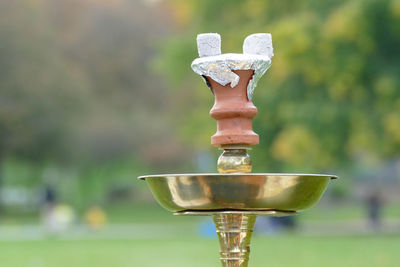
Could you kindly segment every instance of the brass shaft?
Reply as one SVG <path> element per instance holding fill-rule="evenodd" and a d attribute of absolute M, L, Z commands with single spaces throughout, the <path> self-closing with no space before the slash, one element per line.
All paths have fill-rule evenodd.
<path fill-rule="evenodd" d="M 212 215 L 219 240 L 220 246 L 220 259 L 223 267 L 248 267 L 250 249 L 250 243 L 253 230 L 257 215 L 253 215 L 234 212 L 233 213 L 225 212 Z M 224 149 L 218 160 L 218 171 L 221 173 L 250 173 L 252 168 L 252 163 L 246 147 L 230 147 Z"/>
<path fill-rule="evenodd" d="M 220 259 L 223 267 L 247 267 L 248 265 L 250 250 L 250 242 L 257 215 L 235 214 L 231 214 L 217 214 L 213 215 L 213 218 L 220 244 Z"/>
<path fill-rule="evenodd" d="M 250 156 L 247 153 L 247 148 L 225 148 L 223 152 L 218 159 L 217 167 L 219 173 L 250 173 L 252 169 L 252 164 Z"/>

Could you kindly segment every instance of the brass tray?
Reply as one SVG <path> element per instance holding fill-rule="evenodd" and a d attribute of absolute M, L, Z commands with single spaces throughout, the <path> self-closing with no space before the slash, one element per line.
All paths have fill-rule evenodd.
<path fill-rule="evenodd" d="M 317 203 L 325 191 L 331 179 L 337 179 L 335 175 L 311 174 L 269 173 L 255 173 L 221 174 L 211 173 L 209 174 L 171 174 L 140 176 L 139 179 L 146 181 L 156 200 L 166 209 L 172 212 L 186 214 L 203 212 L 234 211 L 251 211 L 255 212 L 278 211 L 293 213 L 307 209 Z"/>

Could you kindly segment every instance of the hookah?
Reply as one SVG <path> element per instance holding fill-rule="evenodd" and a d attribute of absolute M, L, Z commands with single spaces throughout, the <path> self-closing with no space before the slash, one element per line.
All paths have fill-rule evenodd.
<path fill-rule="evenodd" d="M 257 115 L 257 110 L 252 101 L 253 92 L 259 80 L 271 65 L 273 53 L 272 38 L 271 34 L 265 33 L 250 34 L 244 41 L 242 54 L 231 53 L 221 54 L 221 36 L 215 32 L 197 35 L 197 42 L 199 57 L 192 62 L 191 68 L 203 78 L 215 98 L 215 102 L 210 112 L 211 117 L 217 121 L 217 131 L 211 138 L 211 145 L 223 150 L 217 162 L 218 173 L 178 174 L 169 174 L 140 176 L 139 179 L 145 180 L 154 197 L 161 206 L 177 215 L 209 215 L 213 218 L 220 245 L 220 259 L 223 267 L 248 267 L 250 248 L 250 241 L 257 216 L 285 216 L 294 215 L 315 205 L 322 196 L 331 180 L 338 176 L 321 174 L 273 173 L 251 173 L 252 167 L 251 159 L 247 152 L 252 146 L 259 144 L 259 137 L 252 129 L 252 119 Z"/>

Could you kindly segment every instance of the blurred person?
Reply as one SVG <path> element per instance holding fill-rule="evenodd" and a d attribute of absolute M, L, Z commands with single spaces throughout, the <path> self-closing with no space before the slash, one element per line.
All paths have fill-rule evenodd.
<path fill-rule="evenodd" d="M 99 206 L 93 206 L 86 212 L 85 216 L 85 220 L 86 222 L 92 229 L 97 230 L 102 228 L 105 224 L 107 220 L 107 217 L 105 211 Z"/>
<path fill-rule="evenodd" d="M 70 206 L 65 204 L 57 203 L 56 196 L 56 192 L 53 187 L 48 185 L 45 189 L 44 196 L 44 200 L 42 212 L 42 222 L 46 232 L 51 233 L 58 233 L 64 231 L 70 227 L 75 219 L 75 215 L 74 211 Z"/>
<path fill-rule="evenodd" d="M 375 230 L 379 230 L 381 226 L 381 216 L 383 204 L 383 200 L 379 191 L 379 190 L 375 189 L 370 192 L 366 199 L 367 214 L 370 226 Z"/>
<path fill-rule="evenodd" d="M 270 221 L 274 224 L 276 225 L 276 227 L 282 231 L 293 231 L 295 230 L 297 225 L 296 221 L 295 216 L 285 216 L 281 217 L 270 217 Z"/>
<path fill-rule="evenodd" d="M 261 216 L 257 219 L 256 224 L 256 231 L 262 233 L 271 234 L 275 234 L 285 232 L 291 232 L 296 230 L 297 225 L 295 216 L 272 217 L 263 217 Z"/>
<path fill-rule="evenodd" d="M 43 204 L 41 218 L 42 216 L 42 223 L 45 228 L 46 231 L 51 232 L 51 228 L 52 223 L 51 222 L 52 214 L 54 211 L 56 200 L 56 193 L 53 187 L 49 185 L 47 185 L 44 190 Z"/>
<path fill-rule="evenodd" d="M 49 204 L 50 205 L 54 204 L 55 200 L 55 193 L 54 189 L 50 186 L 47 186 L 45 190 L 45 196 L 44 200 L 45 204 Z"/>

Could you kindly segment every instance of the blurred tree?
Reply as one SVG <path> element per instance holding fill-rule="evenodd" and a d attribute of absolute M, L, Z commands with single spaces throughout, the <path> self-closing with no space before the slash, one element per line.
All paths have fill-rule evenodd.
<path fill-rule="evenodd" d="M 256 32 L 272 32 L 275 54 L 272 66 L 255 91 L 254 101 L 260 112 L 254 121 L 254 129 L 260 136 L 260 144 L 252 151 L 255 170 L 262 171 L 325 171 L 331 168 L 349 166 L 356 161 L 368 159 L 383 159 L 399 156 L 400 142 L 400 0 L 384 0 L 320 1 L 316 0 L 296 1 L 285 0 L 281 1 L 230 1 L 195 0 L 191 1 L 175 0 L 170 3 L 176 20 L 183 32 L 174 36 L 163 50 L 163 57 L 158 60 L 158 68 L 167 74 L 179 98 L 175 98 L 174 105 L 181 115 L 177 115 L 177 121 L 182 127 L 182 137 L 189 142 L 194 142 L 201 146 L 208 146 L 211 132 L 203 129 L 215 129 L 214 122 L 206 115 L 212 104 L 212 97 L 199 78 L 189 68 L 191 61 L 197 56 L 195 37 L 198 32 L 219 32 L 222 36 L 222 50 L 226 52 L 240 52 L 243 39 L 249 34 Z"/>
<path fill-rule="evenodd" d="M 24 0 L 20 1 L 0 1 L 0 184 L 6 187 L 26 187 L 33 189 L 43 182 L 57 187 L 61 199 L 83 209 L 87 205 L 104 201 L 112 188 L 123 188 L 134 192 L 133 185 L 138 186 L 135 177 L 144 173 L 150 173 L 148 166 L 154 171 L 164 172 L 188 169 L 188 160 L 181 143 L 174 135 L 174 128 L 170 125 L 173 118 L 168 111 L 171 103 L 161 77 L 151 71 L 153 61 L 157 56 L 157 47 L 161 38 L 170 32 L 175 25 L 163 8 L 168 8 L 161 3 L 139 0 L 64 0 L 60 1 L 44 0 L 37 1 Z"/>
<path fill-rule="evenodd" d="M 158 163 L 159 158 L 148 156 L 147 147 L 156 145 L 159 150 L 168 149 L 179 151 L 180 145 L 175 140 L 169 127 L 167 114 L 168 100 L 160 78 L 150 72 L 150 63 L 156 55 L 155 44 L 167 31 L 170 23 L 160 6 L 150 6 L 141 1 L 118 0 L 114 1 L 67 0 L 61 1 L 27 1 L 0 1 L 0 34 L 2 41 L 0 48 L 0 157 L 15 157 L 38 161 L 53 161 L 61 163 L 72 163 L 96 162 L 121 158 L 132 155 L 143 158 L 151 163 Z M 182 156 L 177 153 L 172 153 L 162 160 L 168 162 L 173 161 Z"/>

